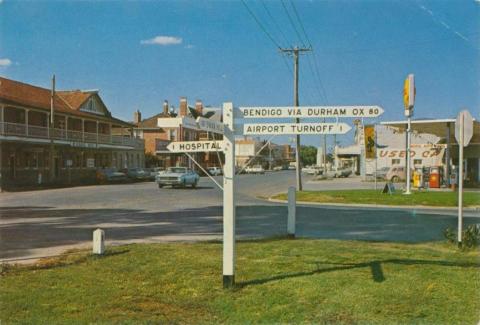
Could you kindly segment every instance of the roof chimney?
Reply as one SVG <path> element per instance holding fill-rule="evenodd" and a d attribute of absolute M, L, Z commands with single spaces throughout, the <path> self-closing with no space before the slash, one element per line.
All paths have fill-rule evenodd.
<path fill-rule="evenodd" d="M 163 107 L 163 114 L 168 115 L 169 113 L 169 107 L 168 100 L 164 100 Z"/>
<path fill-rule="evenodd" d="M 134 113 L 133 123 L 134 122 L 136 124 L 140 123 L 141 121 L 141 112 L 137 109 Z"/>
<path fill-rule="evenodd" d="M 196 100 L 195 107 L 196 112 L 200 115 L 203 115 L 203 104 L 201 100 Z"/>
<path fill-rule="evenodd" d="M 180 117 L 184 117 L 187 116 L 188 112 L 187 98 L 185 97 L 181 97 L 180 100 L 179 115 Z"/>

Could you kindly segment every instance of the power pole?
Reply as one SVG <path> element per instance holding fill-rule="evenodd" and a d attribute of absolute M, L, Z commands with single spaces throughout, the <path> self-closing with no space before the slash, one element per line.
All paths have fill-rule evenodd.
<path fill-rule="evenodd" d="M 294 107 L 298 107 L 299 105 L 298 87 L 299 61 L 299 53 L 311 51 L 311 48 L 298 48 L 297 46 L 293 48 L 288 48 L 280 49 L 281 52 L 290 54 L 291 56 L 293 53 L 294 63 Z M 296 136 L 296 149 L 295 153 L 296 159 L 296 186 L 298 191 L 302 191 L 301 169 L 300 158 L 300 136 L 298 133 Z M 300 122 L 299 118 L 295 118 L 295 124 Z"/>

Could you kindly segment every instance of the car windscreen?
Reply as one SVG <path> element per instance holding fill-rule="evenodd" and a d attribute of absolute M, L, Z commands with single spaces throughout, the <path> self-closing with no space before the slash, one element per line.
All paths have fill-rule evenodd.
<path fill-rule="evenodd" d="M 168 172 L 177 173 L 185 173 L 187 171 L 186 168 L 168 168 Z"/>

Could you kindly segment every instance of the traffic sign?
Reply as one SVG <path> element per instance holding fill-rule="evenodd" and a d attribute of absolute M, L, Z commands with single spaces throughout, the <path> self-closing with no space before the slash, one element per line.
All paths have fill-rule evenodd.
<path fill-rule="evenodd" d="M 187 152 L 206 152 L 223 151 L 223 141 L 185 141 L 183 142 L 172 142 L 167 145 L 167 149 L 172 152 L 178 153 Z"/>
<path fill-rule="evenodd" d="M 463 118 L 463 146 L 467 147 L 473 135 L 473 118 L 469 112 L 468 110 L 462 110 L 458 115 L 455 124 L 455 137 L 458 143 L 460 144 L 462 143 L 461 128 L 461 124 Z"/>
<path fill-rule="evenodd" d="M 195 120 L 200 128 L 201 129 L 209 132 L 223 134 L 224 132 L 224 124 L 220 122 L 211 120 L 203 117 L 199 117 Z"/>
<path fill-rule="evenodd" d="M 415 99 L 416 93 L 415 83 L 415 79 L 413 74 L 409 74 L 405 80 L 404 82 L 403 97 L 404 104 L 405 110 L 405 116 L 410 117 L 408 116 L 412 116 Z"/>
<path fill-rule="evenodd" d="M 303 134 L 345 134 L 352 128 L 345 123 L 270 123 L 266 124 L 245 124 L 243 135 L 274 135 Z"/>
<path fill-rule="evenodd" d="M 270 107 L 240 107 L 240 110 L 244 118 L 303 118 L 326 117 L 377 117 L 385 111 L 379 106 L 310 106 L 292 107 L 294 106 L 278 107 L 272 106 Z"/>

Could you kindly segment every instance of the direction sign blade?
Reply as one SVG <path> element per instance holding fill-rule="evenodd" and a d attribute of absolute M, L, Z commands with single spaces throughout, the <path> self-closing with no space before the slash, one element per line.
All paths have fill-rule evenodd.
<path fill-rule="evenodd" d="M 223 151 L 223 141 L 185 141 L 183 142 L 172 142 L 167 145 L 167 149 L 172 152 L 178 153 L 187 152 L 208 152 Z"/>
<path fill-rule="evenodd" d="M 243 118 L 303 118 L 330 117 L 377 117 L 385 112 L 380 106 L 304 106 L 299 107 L 239 107 Z"/>
<path fill-rule="evenodd" d="M 275 135 L 304 134 L 346 134 L 351 128 L 348 124 L 344 123 L 269 123 L 267 124 L 244 124 L 243 135 Z"/>
<path fill-rule="evenodd" d="M 199 117 L 195 120 L 200 128 L 201 129 L 209 132 L 223 134 L 224 132 L 224 124 L 220 122 L 211 120 L 203 117 Z"/>

